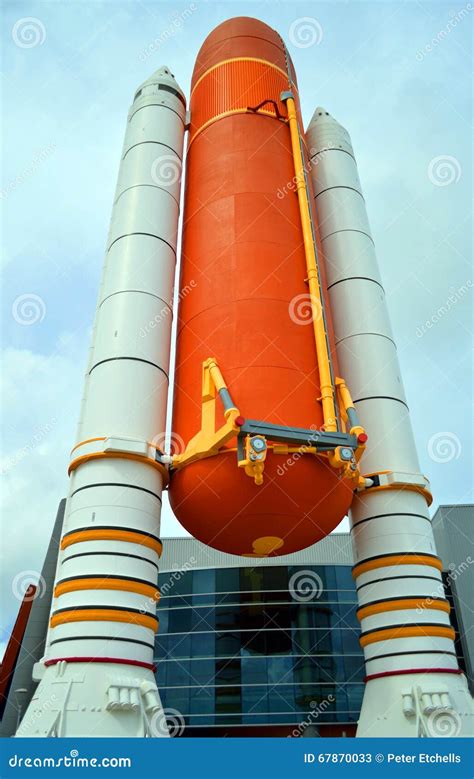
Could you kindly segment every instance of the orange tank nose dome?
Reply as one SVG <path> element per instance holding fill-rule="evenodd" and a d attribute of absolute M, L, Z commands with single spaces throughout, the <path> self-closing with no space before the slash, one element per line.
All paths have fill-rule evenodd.
<path fill-rule="evenodd" d="M 290 134 L 281 93 L 292 89 L 298 106 L 296 78 L 282 40 L 276 32 L 258 20 L 242 17 L 225 21 L 209 35 L 199 53 L 193 75 L 190 105 L 191 119 L 186 166 L 186 181 L 173 416 L 173 432 L 187 444 L 201 427 L 201 381 L 203 361 L 215 357 L 242 418 L 320 431 L 323 423 L 318 370 L 308 300 L 305 257 L 300 214 L 294 188 L 294 167 Z M 342 520 L 352 500 L 353 486 L 323 458 L 302 452 L 275 453 L 270 443 L 261 486 L 237 466 L 236 442 L 234 438 L 215 455 L 189 464 L 175 471 L 170 482 L 170 503 L 179 521 L 196 539 L 223 551 L 246 556 L 275 556 L 303 549 L 328 534 Z M 219 409 L 215 425 L 222 424 L 224 417 Z M 331 322 L 328 336 L 334 352 Z"/>

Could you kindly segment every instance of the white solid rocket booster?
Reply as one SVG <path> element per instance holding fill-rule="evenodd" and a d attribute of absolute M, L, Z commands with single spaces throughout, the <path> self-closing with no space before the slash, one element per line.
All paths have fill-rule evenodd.
<path fill-rule="evenodd" d="M 472 702 L 464 676 L 459 669 L 441 575 L 441 560 L 437 557 L 429 514 L 429 484 L 420 470 L 389 319 L 352 145 L 347 131 L 321 107 L 316 109 L 306 134 L 311 160 L 311 174 L 327 274 L 327 284 L 335 332 L 339 369 L 350 387 L 361 425 L 368 431 L 369 439 L 362 463 L 364 475 L 371 477 L 372 486 L 356 495 L 349 512 L 355 559 L 354 574 L 358 594 L 361 643 L 364 649 L 367 679 L 357 736 L 427 736 L 472 734 Z"/>
<path fill-rule="evenodd" d="M 89 359 L 77 441 L 71 455 L 69 491 L 60 548 L 45 656 L 34 669 L 39 685 L 16 735 L 21 736 L 168 736 L 168 732 L 153 671 L 154 639 L 158 623 L 156 616 L 158 564 L 161 551 L 159 535 L 162 490 L 166 472 L 158 457 L 165 433 L 173 297 L 186 100 L 168 68 L 162 66 L 138 90 L 129 113 Z"/>

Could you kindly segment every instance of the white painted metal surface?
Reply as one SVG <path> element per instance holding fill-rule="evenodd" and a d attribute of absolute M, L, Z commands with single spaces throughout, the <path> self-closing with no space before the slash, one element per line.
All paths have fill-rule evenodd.
<path fill-rule="evenodd" d="M 77 466 L 72 471 L 55 584 L 73 588 L 53 598 L 51 615 L 59 624 L 49 628 L 45 657 L 34 669 L 40 683 L 16 735 L 20 736 L 168 736 L 168 732 L 153 672 L 154 637 L 159 551 L 159 533 L 163 476 L 156 463 L 156 445 L 164 444 L 173 296 L 185 114 L 185 99 L 168 68 L 162 67 L 139 89 L 129 113 L 88 366 L 77 441 L 70 461 Z"/>
<path fill-rule="evenodd" d="M 436 717 L 444 717 L 450 735 L 472 735 L 472 703 L 464 676 L 450 672 L 458 669 L 453 639 L 435 634 L 450 625 L 448 614 L 434 607 L 434 599 L 444 597 L 427 503 L 422 493 L 398 489 L 366 491 L 357 495 L 350 511 L 355 562 L 375 561 L 376 567 L 358 575 L 356 581 L 360 606 L 385 604 L 380 613 L 365 616 L 361 621 L 361 633 L 378 639 L 364 648 L 368 676 L 357 736 L 427 736 L 446 735 L 436 723 Z M 341 374 L 350 388 L 361 423 L 370 435 L 362 463 L 364 475 L 392 471 L 407 474 L 396 479 L 423 484 L 419 466 L 394 343 L 351 141 L 347 131 L 322 108 L 317 108 L 307 131 L 307 143 L 311 156 L 311 174 L 327 272 L 327 281 Z M 423 606 L 395 609 L 396 601 L 407 597 L 421 599 Z M 421 626 L 418 636 L 396 636 L 400 626 Z M 406 564 L 414 553 L 434 556 L 426 558 L 430 564 Z M 376 561 L 387 556 L 386 565 L 380 566 Z M 390 564 L 390 555 L 397 555 L 397 564 Z M 389 640 L 382 640 L 384 630 L 391 634 Z"/>

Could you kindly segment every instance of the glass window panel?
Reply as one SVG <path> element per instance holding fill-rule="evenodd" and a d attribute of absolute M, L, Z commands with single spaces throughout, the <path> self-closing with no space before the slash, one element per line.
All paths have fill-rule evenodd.
<path fill-rule="evenodd" d="M 267 694 L 268 688 L 265 686 L 250 686 L 242 688 L 242 713 L 253 714 L 268 712 L 268 705 Z"/>
<path fill-rule="evenodd" d="M 228 657 L 239 656 L 241 645 L 240 632 L 219 632 L 215 634 L 216 644 L 216 657 Z M 241 634 L 244 636 L 247 634 Z"/>
<path fill-rule="evenodd" d="M 155 645 L 154 654 L 156 658 L 160 659 L 166 657 L 168 652 L 168 637 L 158 634 L 155 638 Z"/>
<path fill-rule="evenodd" d="M 239 578 L 240 580 L 239 585 L 239 589 L 244 592 L 256 592 L 260 593 L 265 589 L 263 585 L 263 568 L 241 568 Z"/>
<path fill-rule="evenodd" d="M 189 709 L 191 715 L 204 714 L 214 714 L 215 704 L 214 688 L 210 687 L 211 688 L 199 688 L 190 690 L 189 703 L 190 708 Z"/>
<path fill-rule="evenodd" d="M 238 628 L 244 629 L 245 626 L 241 623 L 239 616 L 239 606 L 229 606 L 217 606 L 215 610 L 215 624 L 217 630 L 221 629 L 223 630 L 235 628 L 240 629 Z"/>
<path fill-rule="evenodd" d="M 344 657 L 345 675 L 345 680 L 352 682 L 362 682 L 365 675 L 364 659 L 362 654 L 353 656 L 347 655 Z"/>
<path fill-rule="evenodd" d="M 241 677 L 243 685 L 258 684 L 267 684 L 267 657 L 242 657 L 241 662 Z"/>
<path fill-rule="evenodd" d="M 166 665 L 167 665 L 166 675 L 167 679 L 167 686 L 181 686 L 185 685 L 188 686 L 193 683 L 190 674 L 190 661 L 187 659 L 179 659 L 181 660 L 167 661 Z"/>
<path fill-rule="evenodd" d="M 236 658 L 217 659 L 215 665 L 215 684 L 232 685 L 241 684 L 241 676 L 240 657 Z"/>
<path fill-rule="evenodd" d="M 215 684 L 215 663 L 214 659 L 204 660 L 193 660 L 191 662 L 189 671 L 191 679 L 192 679 L 191 684 L 195 684 L 210 685 Z"/>
<path fill-rule="evenodd" d="M 240 714 L 241 710 L 241 688 L 236 686 L 234 687 L 227 687 L 221 686 L 215 688 L 216 709 L 216 713 L 231 713 Z"/>
<path fill-rule="evenodd" d="M 296 709 L 301 712 L 308 712 L 312 710 L 317 706 L 327 699 L 327 695 L 331 692 L 331 688 L 327 688 L 327 693 L 325 688 L 315 684 L 295 684 L 294 687 Z"/>
<path fill-rule="evenodd" d="M 291 654 L 292 648 L 292 639 L 291 630 L 282 630 L 276 631 L 272 630 L 264 633 L 266 642 L 266 655 L 286 655 Z"/>
<path fill-rule="evenodd" d="M 165 575 L 165 580 L 163 584 L 164 595 L 174 595 L 190 594 L 192 593 L 193 571 L 173 571 Z"/>
<path fill-rule="evenodd" d="M 168 709 L 173 708 L 178 710 L 183 715 L 187 715 L 189 711 L 189 688 L 181 687 L 176 688 L 166 688 L 160 691 L 160 695 L 164 709 Z"/>
<path fill-rule="evenodd" d="M 160 606 L 167 609 L 173 609 L 181 607 L 188 607 L 188 608 L 192 606 L 192 595 L 171 595 L 166 596 L 161 596 L 160 601 Z"/>
<path fill-rule="evenodd" d="M 336 579 L 337 590 L 347 590 L 351 591 L 355 593 L 355 584 L 354 580 L 352 576 L 352 570 L 351 566 L 336 565 L 334 568 Z"/>
<path fill-rule="evenodd" d="M 211 606 L 215 605 L 216 601 L 216 594 L 194 594 L 191 599 L 191 603 L 193 607 L 196 606 Z M 219 599 L 223 596 L 217 596 Z"/>
<path fill-rule="evenodd" d="M 288 590 L 288 566 L 274 566 L 272 567 L 265 567 L 262 569 L 263 573 L 263 589 L 267 591 L 272 590 Z"/>
<path fill-rule="evenodd" d="M 268 700 L 270 712 L 294 712 L 296 708 L 294 694 L 294 686 L 290 684 L 288 685 L 281 685 L 268 689 Z"/>
<path fill-rule="evenodd" d="M 260 610 L 261 616 L 261 628 L 278 629 L 290 629 L 292 624 L 292 612 L 294 608 L 292 604 L 278 604 L 276 605 L 268 604 L 263 607 L 255 607 L 255 611 Z"/>
<path fill-rule="evenodd" d="M 191 628 L 192 610 L 188 608 L 183 609 L 178 609 L 170 610 L 169 615 L 169 633 L 188 632 Z"/>
<path fill-rule="evenodd" d="M 215 606 L 204 606 L 202 607 L 193 608 L 192 613 L 191 622 L 193 631 L 214 631 L 216 627 L 215 618 Z"/>
<path fill-rule="evenodd" d="M 359 622 L 356 615 L 357 609 L 358 608 L 357 604 L 350 604 L 340 603 L 338 608 L 339 612 L 340 626 L 341 628 L 348 627 L 355 629 L 359 629 Z"/>
<path fill-rule="evenodd" d="M 157 616 L 159 620 L 159 631 L 163 633 L 168 633 L 168 623 L 169 613 L 167 609 L 162 608 L 158 607 L 157 612 Z"/>
<path fill-rule="evenodd" d="M 362 703 L 362 699 L 364 691 L 364 684 L 348 684 L 345 689 L 347 694 L 348 704 L 348 711 L 359 713 Z"/>
<path fill-rule="evenodd" d="M 192 593 L 215 593 L 215 569 L 206 569 L 204 570 L 197 570 L 193 572 L 192 587 Z"/>
<path fill-rule="evenodd" d="M 215 569 L 215 591 L 218 593 L 224 593 L 239 592 L 239 571 L 242 569 L 236 568 L 229 568 L 225 569 Z"/>
<path fill-rule="evenodd" d="M 192 658 L 200 657 L 215 657 L 215 633 L 193 633 L 191 636 Z"/>
<path fill-rule="evenodd" d="M 359 629 L 355 630 L 355 629 L 344 628 L 343 630 L 341 627 L 341 631 L 343 643 L 343 648 L 344 654 L 355 654 L 360 653 L 361 649 L 359 641 L 360 637 L 360 633 Z"/>
<path fill-rule="evenodd" d="M 268 678 L 268 683 L 274 685 L 284 683 L 293 683 L 293 657 L 286 655 L 288 656 L 269 656 L 267 660 Z"/>
<path fill-rule="evenodd" d="M 191 638 L 190 634 L 185 635 L 179 634 L 178 635 L 170 634 L 168 636 L 168 650 L 167 657 L 171 658 L 180 657 L 190 657 L 191 645 Z"/>

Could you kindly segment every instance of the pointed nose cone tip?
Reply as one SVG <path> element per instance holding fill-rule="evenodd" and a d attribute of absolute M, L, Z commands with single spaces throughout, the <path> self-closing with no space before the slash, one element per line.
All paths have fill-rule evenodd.
<path fill-rule="evenodd" d="M 185 95 L 184 93 L 178 84 L 173 74 L 168 66 L 162 65 L 150 75 L 146 81 L 141 84 L 139 88 L 155 83 L 166 84 L 179 92 L 185 100 Z"/>
<path fill-rule="evenodd" d="M 318 106 L 315 110 L 311 119 L 309 126 L 311 126 L 316 123 L 320 123 L 329 121 L 337 123 L 334 118 L 324 107 Z"/>

